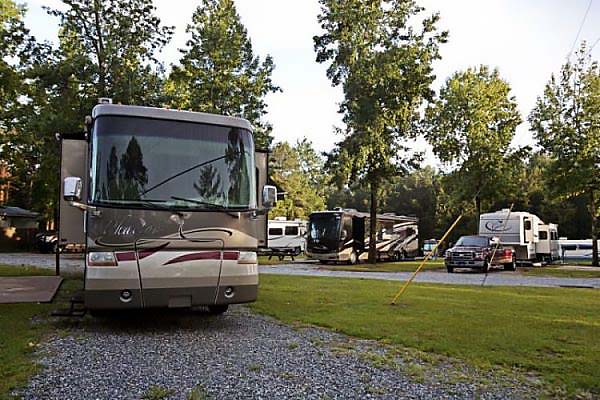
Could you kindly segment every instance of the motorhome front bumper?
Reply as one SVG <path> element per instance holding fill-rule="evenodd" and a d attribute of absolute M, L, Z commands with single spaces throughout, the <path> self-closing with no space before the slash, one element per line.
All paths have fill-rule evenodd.
<path fill-rule="evenodd" d="M 314 253 L 307 251 L 305 252 L 306 256 L 311 259 L 328 261 L 347 261 L 349 258 L 349 252 L 348 254 L 344 253 Z"/>
<path fill-rule="evenodd" d="M 146 289 L 142 291 L 138 289 L 108 290 L 88 290 L 84 291 L 85 306 L 89 309 L 128 309 L 151 308 L 176 308 L 213 305 L 218 304 L 234 304 L 252 302 L 256 300 L 258 291 L 258 284 L 251 285 L 221 286 L 217 288 L 213 287 L 171 288 Z M 217 294 L 215 299 L 215 290 Z"/>

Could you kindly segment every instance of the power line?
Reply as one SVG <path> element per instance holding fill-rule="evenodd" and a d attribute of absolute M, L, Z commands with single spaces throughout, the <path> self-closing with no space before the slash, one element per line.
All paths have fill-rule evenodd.
<path fill-rule="evenodd" d="M 591 53 L 593 49 L 600 41 L 600 37 L 598 37 L 598 38 L 591 46 L 588 50 L 585 55 L 586 56 L 590 54 L 591 54 Z"/>
<path fill-rule="evenodd" d="M 574 41 L 573 42 L 570 52 L 568 54 L 567 59 L 571 59 L 570 58 L 574 50 L 582 30 L 589 12 L 592 4 L 593 0 L 590 0 L 587 8 L 583 18 L 581 22 Z"/>

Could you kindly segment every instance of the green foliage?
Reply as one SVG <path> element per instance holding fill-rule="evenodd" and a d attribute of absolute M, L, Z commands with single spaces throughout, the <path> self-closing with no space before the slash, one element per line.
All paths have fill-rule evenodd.
<path fill-rule="evenodd" d="M 465 202 L 475 197 L 477 216 L 481 213 L 481 199 L 491 201 L 501 195 L 508 197 L 516 189 L 512 178 L 514 162 L 522 157 L 523 151 L 514 152 L 510 148 L 510 143 L 521 120 L 514 97 L 510 96 L 510 85 L 501 79 L 497 70 L 490 71 L 486 65 L 456 73 L 447 80 L 437 99 L 427 107 L 424 123 L 425 136 L 436 155 L 445 164 L 456 165 L 455 179 L 459 182 L 451 187 L 454 197 Z"/>
<path fill-rule="evenodd" d="M 273 59 L 268 55 L 263 62 L 254 55 L 251 42 L 236 10 L 233 0 L 203 0 L 192 16 L 192 22 L 187 28 L 186 32 L 191 35 L 186 48 L 181 51 L 183 55 L 178 66 L 174 66 L 166 87 L 170 106 L 181 109 L 239 116 L 248 119 L 254 126 L 255 141 L 258 148 L 268 148 L 272 139 L 270 133 L 273 127 L 263 120 L 267 106 L 264 99 L 267 94 L 280 91 L 279 87 L 273 84 L 271 77 L 274 67 Z"/>
<path fill-rule="evenodd" d="M 96 97 L 111 97 L 115 102 L 140 105 L 157 105 L 161 104 L 160 89 L 160 75 L 162 68 L 154 56 L 170 39 L 173 33 L 173 27 L 161 26 L 160 20 L 155 13 L 156 9 L 151 0 L 62 0 L 67 7 L 65 11 L 47 8 L 49 13 L 60 18 L 60 31 L 59 36 L 64 59 L 72 59 L 79 63 L 76 73 L 87 88 L 86 96 Z"/>
<path fill-rule="evenodd" d="M 323 173 L 323 160 L 314 150 L 310 141 L 304 139 L 292 147 L 286 142 L 276 144 L 269 157 L 271 179 L 280 189 L 286 193 L 284 199 L 277 202 L 275 208 L 269 212 L 271 217 L 284 216 L 289 219 L 307 219 L 310 213 L 325 209 L 324 194 L 324 183 L 326 178 Z"/>
<path fill-rule="evenodd" d="M 2 156 L 12 174 L 9 201 L 13 204 L 41 212 L 47 220 L 53 218 L 58 188 L 59 150 L 54 134 L 82 132 L 83 117 L 89 114 L 98 97 L 111 97 L 117 102 L 144 105 L 158 105 L 162 103 L 161 80 L 162 68 L 153 55 L 171 38 L 172 28 L 161 26 L 151 0 L 114 0 L 102 1 L 64 0 L 67 9 L 47 11 L 60 19 L 59 48 L 54 50 L 47 44 L 36 43 L 21 26 L 21 58 L 15 69 L 14 98 L 22 101 L 4 101 L 0 125 L 0 145 Z"/>
<path fill-rule="evenodd" d="M 407 154 L 406 140 L 412 137 L 412 125 L 421 102 L 431 96 L 430 86 L 434 79 L 431 63 L 439 58 L 438 45 L 446 41 L 447 32 L 437 33 L 435 25 L 440 16 L 436 15 L 422 18 L 420 27 L 413 27 L 408 21 L 420 18 L 424 9 L 412 1 L 350 0 L 321 0 L 321 12 L 319 22 L 325 33 L 314 38 L 317 61 L 321 63 L 329 62 L 327 75 L 335 86 L 342 85 L 345 100 L 339 105 L 346 128 L 343 132 L 344 138 L 337 146 L 329 159 L 329 166 L 337 178 L 338 185 L 357 180 L 369 185 L 371 196 L 370 206 L 371 220 L 374 225 L 377 208 L 376 202 L 382 182 L 392 176 L 405 173 L 419 158 Z M 370 252 L 369 258 L 374 262 L 375 252 L 374 246 Z M 375 230 L 372 225 L 371 237 Z"/>
<path fill-rule="evenodd" d="M 568 62 L 563 66 L 559 77 L 552 76 L 544 91 L 544 95 L 537 100 L 536 105 L 529 117 L 531 128 L 543 151 L 548 156 L 550 161 L 547 170 L 547 178 L 556 196 L 567 198 L 583 195 L 589 199 L 588 207 L 591 220 L 591 234 L 594 246 L 593 255 L 593 265 L 600 265 L 597 254 L 598 218 L 600 211 L 600 203 L 597 198 L 600 192 L 600 69 L 597 62 L 592 62 L 584 42 L 578 52 L 575 63 Z"/>

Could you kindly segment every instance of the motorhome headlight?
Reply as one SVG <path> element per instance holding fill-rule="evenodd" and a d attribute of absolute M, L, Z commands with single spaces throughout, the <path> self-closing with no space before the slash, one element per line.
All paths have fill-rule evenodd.
<path fill-rule="evenodd" d="M 90 252 L 88 255 L 88 266 L 117 266 L 117 262 L 113 252 Z"/>
<path fill-rule="evenodd" d="M 238 264 L 257 264 L 257 253 L 255 252 L 250 252 L 240 251 L 238 257 Z"/>

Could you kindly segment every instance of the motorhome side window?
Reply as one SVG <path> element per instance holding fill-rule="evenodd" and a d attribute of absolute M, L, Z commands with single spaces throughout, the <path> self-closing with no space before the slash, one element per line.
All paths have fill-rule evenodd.
<path fill-rule="evenodd" d="M 298 236 L 299 232 L 299 228 L 296 226 L 286 226 L 285 229 L 285 235 L 290 236 Z"/>
<path fill-rule="evenodd" d="M 531 230 L 531 221 L 528 220 L 524 222 L 524 229 L 527 230 Z"/>
<path fill-rule="evenodd" d="M 539 239 L 542 240 L 547 240 L 548 238 L 548 232 L 546 231 L 539 231 Z"/>
<path fill-rule="evenodd" d="M 268 234 L 271 235 L 275 236 L 279 235 L 283 235 L 283 229 L 281 228 L 269 228 L 269 230 Z"/>
<path fill-rule="evenodd" d="M 256 186 L 254 148 L 251 132 L 244 129 L 188 122 L 117 116 L 103 116 L 96 119 L 92 139 L 92 176 L 91 201 L 101 205 L 125 205 L 135 207 L 162 206 L 198 209 L 231 208 L 236 209 L 256 207 Z"/>

